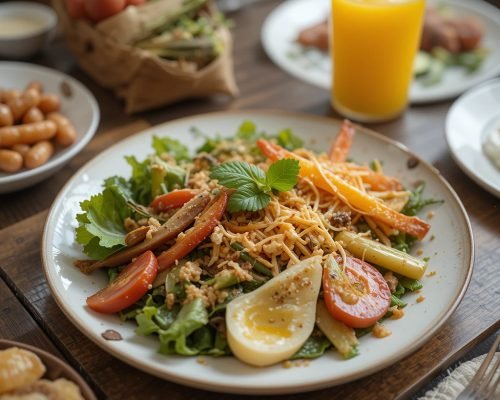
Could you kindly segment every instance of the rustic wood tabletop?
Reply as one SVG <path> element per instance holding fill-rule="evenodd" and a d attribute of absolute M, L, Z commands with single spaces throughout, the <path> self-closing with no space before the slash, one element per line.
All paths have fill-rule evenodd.
<path fill-rule="evenodd" d="M 65 359 L 88 381 L 99 398 L 122 399 L 221 399 L 235 399 L 239 396 L 212 393 L 186 387 L 158 379 L 123 363 L 104 352 L 77 330 L 64 315 L 53 300 L 42 269 L 40 258 L 40 241 L 49 207 L 64 183 L 88 160 L 117 141 L 152 125 L 188 115 L 227 109 L 280 109 L 339 117 L 330 109 L 328 92 L 294 79 L 276 67 L 265 54 L 260 44 L 260 27 L 266 16 L 280 1 L 268 0 L 243 9 L 232 15 L 235 25 L 233 32 L 235 45 L 234 54 L 236 75 L 241 94 L 235 101 L 222 97 L 188 101 L 156 111 L 130 116 L 123 113 L 123 105 L 109 92 L 101 88 L 82 72 L 66 48 L 62 38 L 58 38 L 44 54 L 33 61 L 70 74 L 87 86 L 98 100 L 101 111 L 101 121 L 97 134 L 90 144 L 62 170 L 47 180 L 35 186 L 15 193 L 0 195 L 0 337 L 38 346 Z M 500 276 L 498 272 L 500 256 L 500 200 L 480 188 L 461 171 L 451 158 L 445 142 L 444 121 L 451 102 L 442 102 L 423 106 L 410 107 L 402 117 L 389 123 L 370 125 L 372 129 L 401 142 L 435 166 L 451 184 L 464 204 L 471 220 L 475 238 L 476 258 L 472 280 L 464 299 L 448 321 L 431 340 L 415 353 L 390 367 L 366 378 L 331 389 L 282 397 L 288 399 L 380 399 L 409 398 L 427 381 L 459 358 L 470 348 L 499 328 L 500 310 Z"/>

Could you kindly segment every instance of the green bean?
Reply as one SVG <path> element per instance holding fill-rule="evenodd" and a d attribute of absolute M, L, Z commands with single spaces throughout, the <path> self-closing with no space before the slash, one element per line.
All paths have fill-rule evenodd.
<path fill-rule="evenodd" d="M 231 244 L 231 248 L 232 248 L 237 251 L 240 251 L 240 258 L 245 261 L 250 263 L 252 267 L 255 271 L 264 275 L 272 277 L 273 275 L 271 270 L 259 262 L 254 258 L 247 253 L 243 245 L 241 245 L 241 244 L 236 242 Z"/>

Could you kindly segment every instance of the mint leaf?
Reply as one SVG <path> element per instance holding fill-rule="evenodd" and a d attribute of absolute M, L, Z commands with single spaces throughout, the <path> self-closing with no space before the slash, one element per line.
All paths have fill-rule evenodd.
<path fill-rule="evenodd" d="M 266 176 L 263 170 L 253 165 L 239 161 L 230 161 L 213 168 L 210 177 L 218 180 L 220 184 L 228 188 L 238 189 L 243 186 L 251 184 L 258 187 L 263 187 L 266 183 Z"/>
<path fill-rule="evenodd" d="M 269 193 L 273 190 L 284 191 L 290 190 L 296 183 L 299 170 L 299 165 L 298 161 L 290 159 L 286 159 L 275 162 L 271 165 L 266 176 L 263 170 L 246 162 L 236 161 L 227 162 L 216 167 L 212 171 L 210 177 L 217 180 L 223 186 L 238 190 L 231 197 L 228 206 L 229 212 L 250 211 L 256 211 L 265 208 L 269 203 L 271 198 Z"/>
<path fill-rule="evenodd" d="M 152 146 L 159 157 L 164 153 L 170 154 L 177 162 L 190 160 L 189 152 L 186 146 L 185 146 L 177 140 L 167 137 L 159 137 L 154 134 L 152 142 Z"/>
<path fill-rule="evenodd" d="M 249 211 L 256 211 L 265 208 L 271 200 L 271 196 L 260 189 L 254 184 L 248 184 L 238 188 L 237 192 L 231 195 L 228 205 L 228 209 L 230 212 Z"/>
<path fill-rule="evenodd" d="M 269 168 L 267 174 L 267 185 L 273 189 L 284 192 L 290 190 L 294 187 L 297 182 L 297 177 L 300 169 L 298 160 L 288 159 L 283 159 L 273 163 Z"/>
<path fill-rule="evenodd" d="M 277 141 L 279 145 L 291 151 L 296 149 L 299 148 L 303 147 L 303 140 L 293 134 L 291 129 L 284 129 L 277 133 Z"/>

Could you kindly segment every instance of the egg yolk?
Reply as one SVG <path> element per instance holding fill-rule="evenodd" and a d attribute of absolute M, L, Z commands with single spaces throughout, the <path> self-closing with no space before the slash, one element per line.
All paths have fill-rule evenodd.
<path fill-rule="evenodd" d="M 282 307 L 275 307 L 271 308 L 267 305 L 254 305 L 245 310 L 244 315 L 244 322 L 245 330 L 244 335 L 249 339 L 259 341 L 267 344 L 278 343 L 280 339 L 285 339 L 291 337 L 295 329 L 294 323 L 293 323 L 295 314 L 293 310 Z"/>

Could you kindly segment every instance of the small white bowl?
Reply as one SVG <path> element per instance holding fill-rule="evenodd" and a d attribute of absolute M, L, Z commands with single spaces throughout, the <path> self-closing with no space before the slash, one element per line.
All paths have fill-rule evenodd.
<path fill-rule="evenodd" d="M 60 169 L 85 147 L 95 133 L 100 119 L 100 111 L 96 100 L 87 88 L 70 76 L 58 71 L 32 64 L 16 62 L 0 62 L 0 88 L 23 90 L 30 82 L 35 80 L 42 83 L 45 92 L 59 95 L 61 99 L 61 113 L 67 117 L 73 124 L 77 132 L 77 140 L 70 146 L 63 149 L 58 149 L 51 159 L 46 163 L 34 169 L 26 169 L 13 173 L 0 172 L 0 193 L 12 192 L 35 184 L 49 177 Z M 72 93 L 68 96 L 63 95 L 68 89 Z"/>
<path fill-rule="evenodd" d="M 34 55 L 43 50 L 50 40 L 57 24 L 57 17 L 54 11 L 48 6 L 30 2 L 14 1 L 0 4 L 0 56 L 12 59 L 26 59 Z M 31 23 L 35 24 L 30 27 L 25 24 Z M 9 20 L 13 27 L 7 26 Z M 14 25 L 19 32 L 13 30 Z"/>
<path fill-rule="evenodd" d="M 447 115 L 446 122 L 446 137 L 449 149 L 455 161 L 466 174 L 479 185 L 500 199 L 500 172 L 484 153 L 483 146 L 487 138 L 492 132 L 500 127 L 500 77 L 486 82 L 466 92 L 454 102 Z"/>

